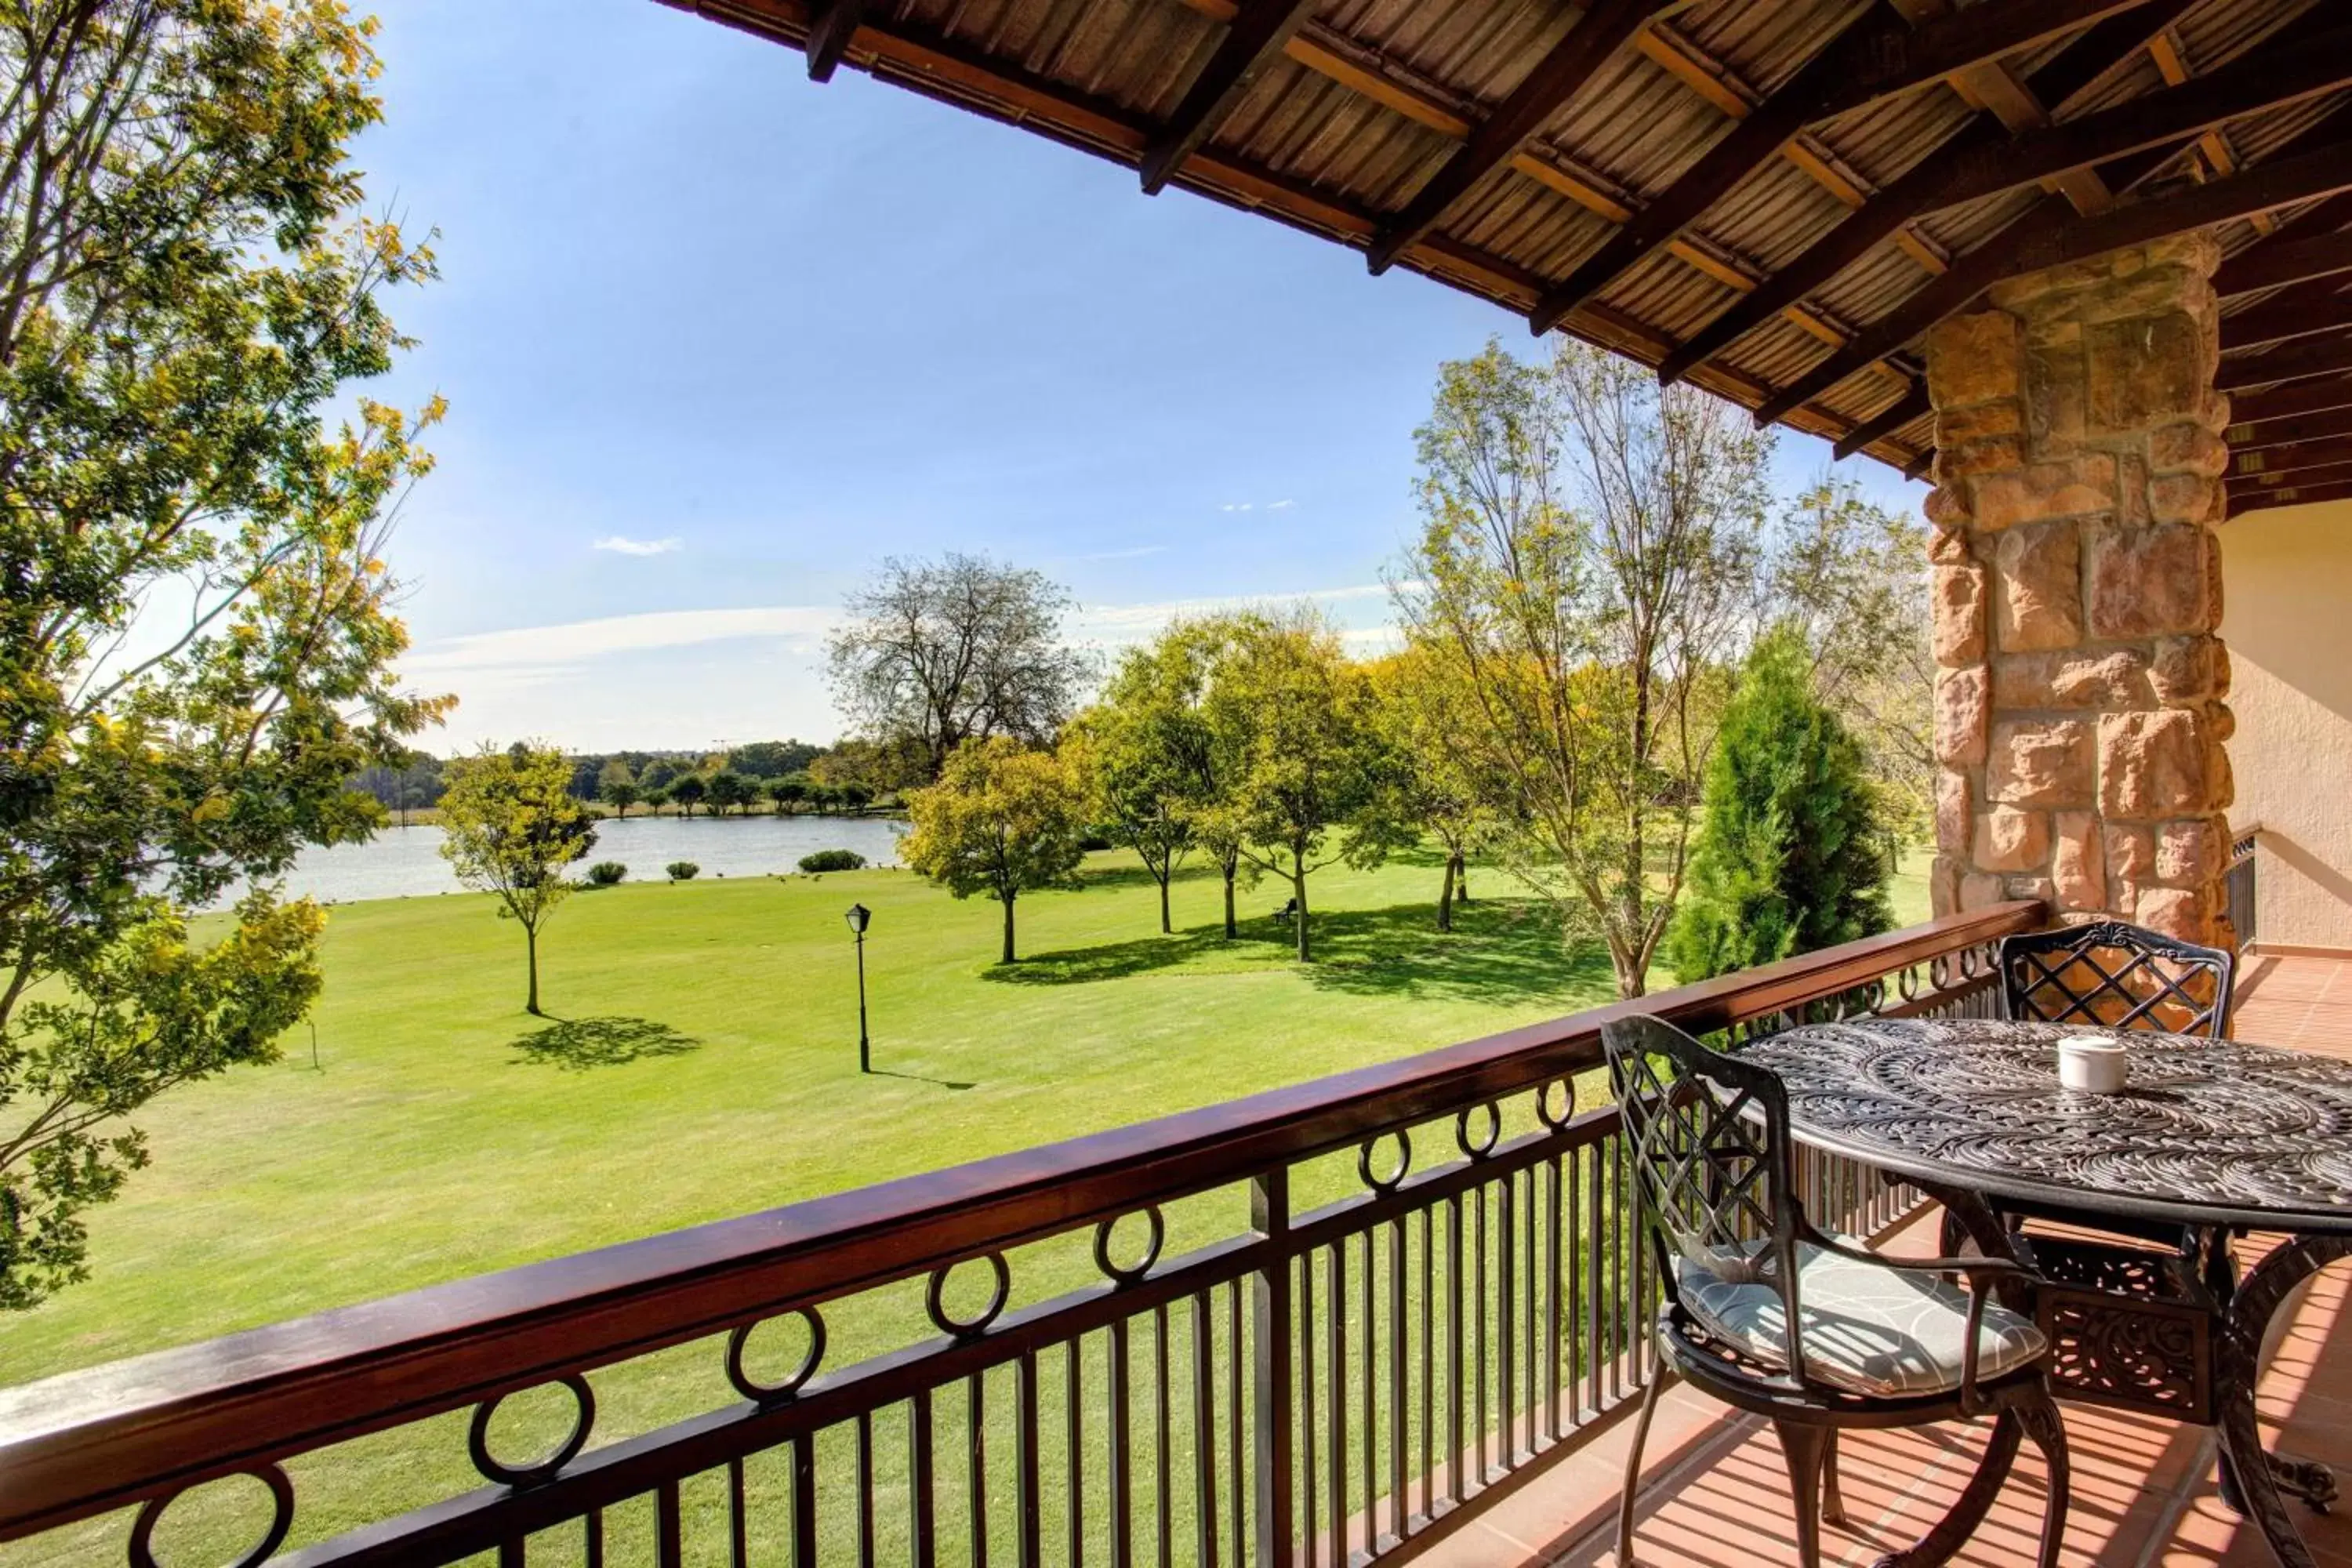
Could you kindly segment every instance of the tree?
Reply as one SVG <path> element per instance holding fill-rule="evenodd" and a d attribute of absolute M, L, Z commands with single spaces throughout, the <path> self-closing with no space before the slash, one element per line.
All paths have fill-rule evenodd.
<path fill-rule="evenodd" d="M 807 799 L 812 810 L 819 815 L 830 815 L 840 800 L 840 792 L 836 786 L 829 784 L 815 784 L 808 791 Z"/>
<path fill-rule="evenodd" d="M 751 780 L 730 770 L 722 769 L 709 776 L 707 787 L 708 797 L 714 810 L 722 816 L 730 808 L 746 808 L 759 798 L 759 791 Z"/>
<path fill-rule="evenodd" d="M 1431 418 L 1416 434 L 1425 531 L 1396 595 L 1412 639 L 1439 651 L 1475 700 L 1469 740 L 1478 769 L 1497 782 L 1503 860 L 1515 876 L 1556 906 L 1571 938 L 1596 931 L 1607 946 L 1621 996 L 1639 996 L 1682 888 L 1726 657 L 1752 608 L 1769 445 L 1736 409 L 1685 384 L 1662 389 L 1639 367 L 1564 338 L 1547 365 L 1525 365 L 1492 344 L 1476 359 L 1444 365 Z"/>
<path fill-rule="evenodd" d="M 1171 932 L 1170 884 L 1183 858 L 1201 843 L 1201 830 L 1213 804 L 1213 730 L 1203 708 L 1213 644 L 1195 626 L 1179 625 L 1150 645 L 1129 650 L 1120 660 L 1100 702 L 1073 723 L 1076 746 L 1096 812 L 1108 837 L 1135 850 L 1159 886 L 1160 930 Z M 1238 860 L 1238 839 L 1228 833 L 1214 846 L 1225 877 L 1227 935 L 1234 934 L 1232 889 Z"/>
<path fill-rule="evenodd" d="M 852 781 L 838 785 L 835 792 L 838 799 L 846 810 L 854 814 L 863 811 L 874 799 L 874 791 L 863 783 Z"/>
<path fill-rule="evenodd" d="M 604 763 L 598 779 L 598 796 L 604 804 L 612 806 L 622 820 L 625 820 L 628 809 L 642 799 L 640 789 L 626 763 L 618 757 Z"/>
<path fill-rule="evenodd" d="M 1868 503 L 1852 484 L 1825 479 L 1792 500 L 1780 519 L 1770 597 L 1779 612 L 1793 619 L 1810 649 L 1815 694 L 1841 719 L 1863 748 L 1884 827 L 1916 837 L 1929 830 L 1937 766 L 1931 737 L 1936 667 L 1931 643 L 1933 618 L 1926 530 L 1911 520 Z"/>
<path fill-rule="evenodd" d="M 1337 636 L 1309 611 L 1279 620 L 1260 618 L 1242 623 L 1213 669 L 1208 702 L 1213 726 L 1234 739 L 1234 756 L 1223 797 L 1210 814 L 1246 860 L 1289 883 L 1297 957 L 1310 961 L 1308 877 L 1316 870 L 1340 861 L 1364 868 L 1377 863 L 1404 837 L 1400 826 L 1381 809 L 1391 797 L 1384 788 L 1391 761 L 1373 720 L 1370 695 L 1361 671 L 1347 661 Z"/>
<path fill-rule="evenodd" d="M 1072 875 L 1084 858 L 1085 803 L 1083 792 L 1060 759 L 1003 735 L 965 742 L 950 757 L 937 784 L 911 793 L 908 803 L 913 827 L 899 847 L 905 864 L 963 899 L 982 892 L 1003 906 L 1002 963 L 1016 963 L 1014 904 L 1021 891 L 1072 885 Z"/>
<path fill-rule="evenodd" d="M 828 641 L 828 665 L 836 704 L 856 730 L 879 745 L 904 739 L 920 745 L 924 781 L 938 779 L 947 759 L 967 740 L 1005 735 L 1036 745 L 1049 742 L 1070 712 L 1089 661 L 1062 642 L 1063 621 L 1073 605 L 1068 595 L 1041 574 L 1001 565 L 984 557 L 951 552 L 936 563 L 893 557 L 845 603 L 846 622 Z"/>
<path fill-rule="evenodd" d="M 847 738 L 812 759 L 805 773 L 810 783 L 839 786 L 856 782 L 881 795 L 918 786 L 930 778 L 929 752 L 919 738 L 908 735 L 879 742 L 855 737 Z"/>
<path fill-rule="evenodd" d="M 751 742 L 735 748 L 726 757 L 726 767 L 744 776 L 763 781 L 802 772 L 821 753 L 821 747 L 793 740 Z"/>
<path fill-rule="evenodd" d="M 1493 781 L 1479 776 L 1468 738 L 1475 719 L 1475 697 L 1459 678 L 1460 665 L 1426 643 L 1412 645 L 1368 667 L 1375 720 L 1397 763 L 1387 773 L 1392 799 L 1386 815 L 1435 837 L 1445 856 L 1436 916 L 1437 930 L 1451 932 L 1454 903 L 1467 901 L 1466 860 L 1469 853 L 1494 833 Z"/>
<path fill-rule="evenodd" d="M 1689 889 L 1673 926 L 1667 952 L 1682 982 L 1696 982 L 1889 930 L 1888 868 L 1875 843 L 1877 826 L 1861 749 L 1811 689 L 1813 654 L 1801 626 L 1786 624 L 1757 645 L 1747 662 L 1738 691 L 1726 710 L 1707 777 Z"/>
<path fill-rule="evenodd" d="M 705 800 L 709 793 L 707 782 L 698 774 L 687 773 L 676 777 L 667 788 L 667 797 L 679 805 L 684 815 L 690 818 L 693 814 L 695 806 Z"/>
<path fill-rule="evenodd" d="M 772 781 L 767 787 L 768 795 L 775 802 L 780 815 L 790 813 L 793 807 L 804 802 L 808 795 L 810 787 L 804 776 L 795 774 Z"/>
<path fill-rule="evenodd" d="M 404 342 L 383 307 L 386 289 L 433 276 L 431 250 L 370 219 L 349 144 L 381 116 L 368 27 L 325 1 L 17 0 L 0 17 L 0 1308 L 23 1309 L 88 1273 L 82 1214 L 117 1194 L 149 1151 L 129 1117 L 173 1087 L 277 1056 L 277 1039 L 316 995 L 320 911 L 270 891 L 302 846 L 363 839 L 384 815 L 351 780 L 368 765 L 401 766 L 405 746 L 446 705 L 403 692 L 391 668 L 406 646 L 384 548 L 399 500 L 430 460 L 415 441 L 441 412 L 437 398 L 412 415 L 356 395 L 356 382 L 388 372 Z M 185 918 L 243 881 L 250 888 L 220 931 L 192 943 Z"/>
<path fill-rule="evenodd" d="M 562 868 L 586 857 L 597 840 L 593 816 L 570 794 L 571 766 L 561 752 L 518 743 L 507 752 L 486 746 L 478 754 L 451 762 L 442 805 L 443 853 L 465 884 L 497 895 L 501 917 L 520 922 L 526 935 L 528 984 L 526 1012 L 541 1015 L 537 945 L 541 928 L 573 888 Z"/>
<path fill-rule="evenodd" d="M 637 782 L 649 799 L 657 792 L 663 792 L 681 775 L 682 770 L 668 757 L 655 757 L 639 765 L 637 771 Z"/>

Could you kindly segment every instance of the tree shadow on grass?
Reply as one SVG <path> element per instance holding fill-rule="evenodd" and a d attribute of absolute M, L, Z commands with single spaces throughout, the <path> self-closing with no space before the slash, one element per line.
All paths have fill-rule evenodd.
<path fill-rule="evenodd" d="M 646 1058 L 683 1055 L 698 1047 L 702 1042 L 665 1024 L 641 1018 L 620 1016 L 597 1016 L 552 1022 L 545 1027 L 518 1037 L 512 1043 L 519 1054 L 517 1062 L 552 1065 L 564 1071 L 583 1071 L 596 1068 L 620 1065 Z"/>
<path fill-rule="evenodd" d="M 1041 986 L 1103 982 L 1172 967 L 1213 951 L 1222 942 L 1222 925 L 1192 929 L 1174 935 L 1159 935 L 1087 948 L 1034 953 L 1012 965 L 996 964 L 982 972 L 983 978 L 999 984 Z"/>

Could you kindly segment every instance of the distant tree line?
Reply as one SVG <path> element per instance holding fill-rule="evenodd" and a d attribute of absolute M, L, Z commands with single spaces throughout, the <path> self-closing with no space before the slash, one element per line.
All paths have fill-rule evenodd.
<path fill-rule="evenodd" d="M 795 740 L 753 742 L 721 752 L 632 750 L 611 753 L 559 754 L 566 772 L 565 795 L 577 802 L 603 805 L 617 817 L 669 807 L 683 815 L 745 815 L 762 810 L 782 815 L 856 813 L 893 799 L 902 784 L 919 775 L 907 767 L 909 754 L 858 739 L 827 746 Z M 410 813 L 438 807 L 448 784 L 449 763 L 427 752 L 413 750 L 393 763 L 375 763 L 352 775 L 351 787 L 374 799 L 404 826 Z"/>

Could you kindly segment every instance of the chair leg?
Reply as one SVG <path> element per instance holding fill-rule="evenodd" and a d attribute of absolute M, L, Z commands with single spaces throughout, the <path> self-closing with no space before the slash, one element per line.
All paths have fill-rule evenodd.
<path fill-rule="evenodd" d="M 1932 1529 L 1911 1546 L 1880 1558 L 1874 1568 L 1934 1568 L 1947 1561 L 1971 1538 L 1989 1512 L 2011 1468 L 2021 1440 L 2021 1418 L 2014 1409 L 2003 1408 L 1998 1415 L 1983 1459 L 1955 1505 Z"/>
<path fill-rule="evenodd" d="M 1620 1509 L 1617 1568 L 1634 1568 L 1634 1523 L 1641 1475 L 1643 1455 L 1656 1405 L 1667 1384 L 1675 1379 L 1674 1372 L 1662 1363 L 1656 1366 L 1643 1396 L 1627 1457 Z"/>
<path fill-rule="evenodd" d="M 2049 1490 L 2039 1552 L 2039 1568 L 2056 1568 L 2063 1538 L 2071 1486 L 2071 1469 L 2067 1438 L 2063 1420 L 2055 1404 L 2045 1392 L 2038 1401 L 2021 1407 L 2019 1414 L 2022 1426 L 2046 1460 Z"/>
<path fill-rule="evenodd" d="M 1831 1436 L 1829 1428 L 1806 1423 L 1780 1420 L 1774 1422 L 1791 1480 L 1797 1529 L 1798 1557 L 1801 1568 L 1818 1568 L 1820 1558 L 1821 1487 L 1824 1449 Z"/>
<path fill-rule="evenodd" d="M 1849 1521 L 1841 1489 L 1838 1464 L 1839 1434 L 1836 1428 L 1828 1428 L 1822 1456 L 1821 1515 L 1824 1521 L 1843 1527 Z"/>

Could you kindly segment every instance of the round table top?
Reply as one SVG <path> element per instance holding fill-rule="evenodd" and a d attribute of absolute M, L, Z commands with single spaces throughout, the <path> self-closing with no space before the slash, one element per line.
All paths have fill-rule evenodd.
<path fill-rule="evenodd" d="M 1742 1048 L 1740 1058 L 1773 1068 L 1789 1089 L 1793 1133 L 1804 1142 L 1921 1182 L 2012 1199 L 2180 1223 L 2352 1233 L 2352 1061 L 2239 1043 L 2136 1031 L 1975 1019 L 1862 1019 L 1796 1027 Z M 2118 1095 L 2093 1095 L 2063 1089 L 2057 1079 L 2057 1043 L 2069 1036 L 2113 1038 L 2126 1047 L 2127 1085 Z"/>

